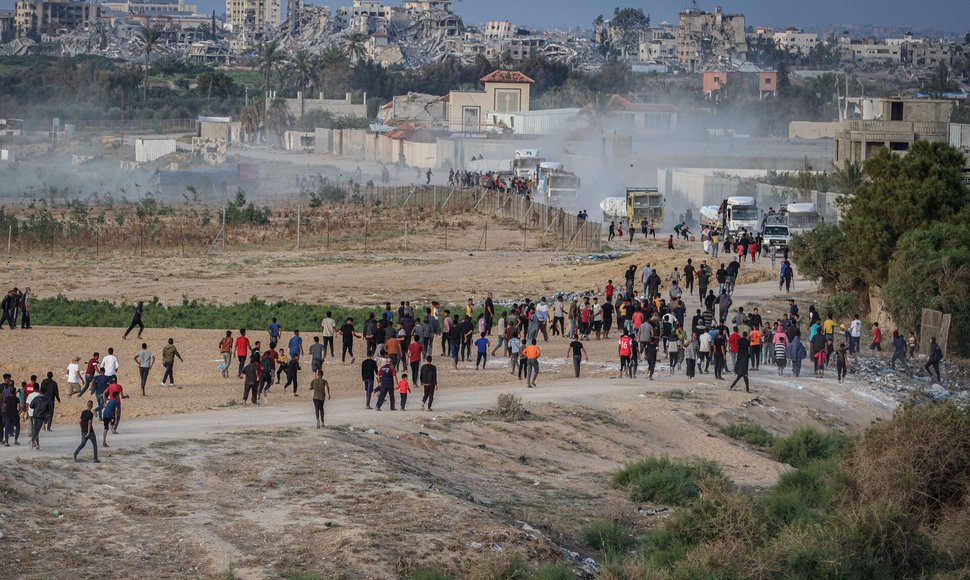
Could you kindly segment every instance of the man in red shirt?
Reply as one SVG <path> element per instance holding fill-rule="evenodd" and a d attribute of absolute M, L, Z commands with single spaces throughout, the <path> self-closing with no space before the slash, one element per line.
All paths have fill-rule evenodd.
<path fill-rule="evenodd" d="M 870 346 L 870 350 L 875 350 L 881 352 L 881 330 L 879 326 L 878 322 L 874 322 L 872 330 L 873 336 L 872 342 Z"/>
<path fill-rule="evenodd" d="M 739 347 L 739 342 L 741 337 L 738 331 L 738 327 L 735 326 L 732 333 L 728 336 L 728 357 L 730 361 L 731 369 L 724 369 L 728 372 L 732 372 L 736 364 Z"/>
<path fill-rule="evenodd" d="M 423 352 L 423 349 L 419 341 L 414 341 L 409 344 L 407 351 L 408 361 L 410 364 L 411 376 L 415 378 L 419 377 L 419 372 L 420 364 Z"/>
<path fill-rule="evenodd" d="M 105 392 L 105 401 L 117 400 L 117 410 L 115 422 L 112 429 L 115 434 L 117 434 L 117 430 L 121 420 L 122 410 L 121 402 L 124 397 L 123 391 L 123 387 L 115 381 L 109 384 Z"/>
<path fill-rule="evenodd" d="M 98 352 L 95 352 L 87 364 L 85 372 L 85 381 L 83 387 L 78 395 L 80 399 L 90 386 L 95 376 L 99 366 L 100 356 Z"/>
<path fill-rule="evenodd" d="M 615 292 L 615 287 L 610 279 L 606 285 L 605 290 L 606 302 L 612 303 L 612 299 Z"/>
<path fill-rule="evenodd" d="M 246 329 L 240 329 L 240 336 L 235 339 L 235 349 L 238 360 L 239 361 L 238 378 L 243 378 L 243 369 L 247 362 L 249 356 L 250 346 L 250 342 L 246 335 Z"/>
<path fill-rule="evenodd" d="M 623 333 L 618 342 L 620 362 L 620 377 L 624 376 L 624 371 L 628 371 L 632 379 L 632 370 L 630 366 L 630 359 L 632 355 L 633 341 L 626 329 L 624 329 Z"/>

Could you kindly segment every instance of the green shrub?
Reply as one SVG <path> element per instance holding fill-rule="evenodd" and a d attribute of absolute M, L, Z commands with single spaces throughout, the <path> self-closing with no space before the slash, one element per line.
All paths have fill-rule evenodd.
<path fill-rule="evenodd" d="M 820 314 L 825 317 L 831 312 L 834 320 L 844 319 L 850 316 L 859 310 L 859 301 L 858 297 L 855 293 L 843 291 L 844 292 L 836 292 L 828 296 L 822 303 L 820 309 Z"/>
<path fill-rule="evenodd" d="M 628 490 L 632 501 L 653 501 L 678 506 L 686 505 L 700 494 L 699 481 L 706 476 L 725 485 L 729 482 L 718 466 L 713 462 L 701 460 L 686 462 L 672 460 L 667 457 L 648 457 L 638 462 L 630 464 L 614 475 L 612 482 L 614 487 Z"/>
<path fill-rule="evenodd" d="M 535 573 L 531 576 L 531 580 L 575 580 L 578 576 L 568 567 L 561 564 L 544 564 L 537 569 Z"/>
<path fill-rule="evenodd" d="M 771 447 L 775 442 L 775 436 L 759 425 L 747 422 L 738 422 L 720 428 L 721 433 L 729 437 L 760 447 Z"/>
<path fill-rule="evenodd" d="M 591 523 L 584 534 L 586 542 L 594 549 L 608 554 L 621 554 L 632 548 L 635 542 L 630 528 L 622 522 L 616 521 L 597 520 Z"/>
<path fill-rule="evenodd" d="M 777 461 L 797 467 L 802 467 L 815 460 L 835 458 L 850 446 L 852 439 L 847 435 L 836 432 L 822 432 L 812 427 L 800 427 L 787 437 L 777 439 L 772 449 L 772 456 Z"/>
<path fill-rule="evenodd" d="M 776 527 L 792 524 L 805 524 L 818 522 L 827 512 L 836 506 L 840 490 L 844 489 L 846 484 L 845 477 L 835 459 L 812 462 L 798 469 L 783 474 L 770 493 L 761 500 L 765 512 L 770 522 Z"/>
<path fill-rule="evenodd" d="M 424 569 L 418 570 L 412 573 L 407 576 L 408 580 L 448 580 L 451 578 L 444 572 L 437 568 L 426 568 Z"/>

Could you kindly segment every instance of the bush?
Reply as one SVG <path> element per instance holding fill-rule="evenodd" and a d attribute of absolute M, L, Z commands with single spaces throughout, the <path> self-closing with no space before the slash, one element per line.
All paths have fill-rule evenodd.
<path fill-rule="evenodd" d="M 767 496 L 762 501 L 768 519 L 777 528 L 791 523 L 805 524 L 818 522 L 824 515 L 836 505 L 840 493 L 847 485 L 844 475 L 840 470 L 837 460 L 829 459 L 810 463 L 798 469 L 783 474 Z"/>
<path fill-rule="evenodd" d="M 740 422 L 725 426 L 720 428 L 721 433 L 729 437 L 760 447 L 771 447 L 775 442 L 775 436 L 759 425 L 747 422 Z"/>
<path fill-rule="evenodd" d="M 631 530 L 627 525 L 618 521 L 597 520 L 591 523 L 584 535 L 586 542 L 594 549 L 607 554 L 621 554 L 631 549 L 635 543 Z"/>
<path fill-rule="evenodd" d="M 862 501 L 891 503 L 932 522 L 946 511 L 964 506 L 970 489 L 970 410 L 962 409 L 951 403 L 920 406 L 909 405 L 899 409 L 892 421 L 879 421 L 869 427 L 858 444 L 847 457 L 845 464 L 847 473 L 856 483 L 855 492 Z"/>
<path fill-rule="evenodd" d="M 674 461 L 667 457 L 649 457 L 629 465 L 614 475 L 612 485 L 616 488 L 628 490 L 632 501 L 653 501 L 682 507 L 699 496 L 701 490 L 699 483 L 702 478 L 710 478 L 711 482 L 727 486 L 729 482 L 717 465 L 713 462 L 700 460 L 689 462 Z"/>
<path fill-rule="evenodd" d="M 413 572 L 407 576 L 408 580 L 448 580 L 451 578 L 444 572 L 437 568 L 426 568 Z"/>
<path fill-rule="evenodd" d="M 803 427 L 796 429 L 790 436 L 776 440 L 772 450 L 772 456 L 777 461 L 797 467 L 803 467 L 816 460 L 837 458 L 851 443 L 852 439 L 847 435 L 836 432 L 822 432 L 812 427 Z"/>
<path fill-rule="evenodd" d="M 508 393 L 498 395 L 497 403 L 494 414 L 503 419 L 512 422 L 524 419 L 530 414 L 521 400 L 521 397 Z"/>
<path fill-rule="evenodd" d="M 822 303 L 819 311 L 821 316 L 826 316 L 831 311 L 834 320 L 844 319 L 859 311 L 859 300 L 857 295 L 853 292 L 835 292 L 827 297 Z"/>

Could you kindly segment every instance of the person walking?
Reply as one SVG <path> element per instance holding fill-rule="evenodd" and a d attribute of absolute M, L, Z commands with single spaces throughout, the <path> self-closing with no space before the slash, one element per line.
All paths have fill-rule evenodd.
<path fill-rule="evenodd" d="M 582 360 L 585 359 L 588 361 L 588 356 L 585 350 L 583 343 L 579 341 L 577 336 L 574 336 L 567 349 L 567 356 L 571 356 L 576 379 L 580 377 L 581 365 Z"/>
<path fill-rule="evenodd" d="M 287 363 L 286 370 L 287 381 L 283 388 L 284 392 L 292 383 L 293 387 L 293 393 L 294 397 L 298 397 L 298 373 L 301 369 L 299 362 L 300 355 L 296 354 L 294 357 L 291 350 L 291 355 Z"/>
<path fill-rule="evenodd" d="M 328 350 L 331 357 L 335 357 L 334 346 L 334 339 L 336 331 L 336 322 L 332 317 L 332 313 L 327 310 L 325 318 L 321 321 L 321 331 L 322 341 L 324 348 L 323 353 L 325 358 L 326 358 Z"/>
<path fill-rule="evenodd" d="M 398 380 L 397 388 L 400 399 L 400 410 L 405 412 L 407 398 L 411 391 L 407 373 L 402 373 L 400 382 Z"/>
<path fill-rule="evenodd" d="M 320 336 L 313 336 L 313 342 L 308 349 L 311 355 L 311 370 L 315 376 L 318 371 L 322 371 L 325 357 L 325 347 L 320 341 Z"/>
<path fill-rule="evenodd" d="M 834 356 L 836 361 L 837 379 L 840 384 L 845 380 L 847 373 L 847 355 L 848 351 L 846 343 L 842 342 L 837 350 L 835 351 Z"/>
<path fill-rule="evenodd" d="M 96 351 L 88 362 L 87 361 L 84 379 L 84 384 L 81 390 L 78 394 L 79 399 L 86 392 L 91 385 L 101 365 L 100 360 L 100 354 Z"/>
<path fill-rule="evenodd" d="M 53 372 L 48 371 L 46 378 L 40 383 L 40 392 L 48 397 L 49 403 L 49 412 L 46 417 L 43 427 L 49 432 L 51 431 L 52 423 L 54 417 L 55 403 L 60 405 L 59 388 L 58 384 L 53 378 Z"/>
<path fill-rule="evenodd" d="M 350 364 L 353 365 L 355 361 L 353 350 L 353 344 L 354 338 L 361 338 L 360 334 L 356 333 L 354 326 L 354 322 L 352 318 L 347 318 L 345 324 L 341 326 L 340 331 L 342 339 L 342 364 L 346 364 L 346 358 L 349 353 L 350 357 Z"/>
<path fill-rule="evenodd" d="M 80 371 L 80 356 L 74 356 L 67 368 L 67 376 L 69 391 L 68 398 L 80 392 L 82 381 Z"/>
<path fill-rule="evenodd" d="M 378 371 L 378 377 L 379 393 L 375 409 L 380 412 L 386 398 L 389 398 L 390 408 L 392 411 L 396 410 L 395 405 L 395 395 L 394 395 L 396 371 L 389 361 L 385 361 Z"/>
<path fill-rule="evenodd" d="M 697 332 L 692 332 L 690 336 L 685 338 L 683 343 L 684 359 L 686 363 L 686 377 L 692 381 L 695 377 L 695 372 L 697 355 L 697 351 L 699 347 L 699 342 Z"/>
<path fill-rule="evenodd" d="M 536 388 L 536 380 L 539 373 L 539 359 L 541 355 L 541 351 L 537 344 L 536 339 L 532 339 L 530 344 L 522 350 L 521 356 L 525 357 L 527 368 L 526 377 L 527 383 L 527 387 L 532 388 Z"/>
<path fill-rule="evenodd" d="M 162 380 L 162 386 L 166 386 L 166 380 L 169 380 L 172 387 L 176 386 L 173 370 L 175 358 L 178 358 L 180 362 L 184 362 L 177 348 L 174 344 L 174 339 L 169 337 L 167 345 L 163 349 L 162 355 L 163 359 L 163 366 L 165 369 Z"/>
<path fill-rule="evenodd" d="M 800 377 L 801 362 L 807 357 L 807 349 L 801 341 L 800 336 L 795 335 L 792 339 L 787 351 L 788 358 L 792 363 L 793 376 Z"/>
<path fill-rule="evenodd" d="M 905 338 L 900 334 L 898 330 L 894 330 L 892 338 L 893 353 L 890 361 L 892 370 L 895 370 L 895 365 L 897 360 L 900 360 L 905 370 L 909 371 L 909 366 L 906 360 L 906 347 L 907 347 Z"/>
<path fill-rule="evenodd" d="M 149 374 L 149 372 L 153 366 L 155 361 L 155 356 L 148 348 L 147 343 L 142 343 L 140 351 L 134 356 L 134 360 L 138 366 L 140 377 L 140 387 L 143 396 L 146 396 L 146 386 Z"/>
<path fill-rule="evenodd" d="M 113 431 L 117 435 L 117 425 L 120 420 L 120 399 L 111 399 L 106 404 L 102 412 L 102 417 L 104 428 L 102 440 L 102 447 L 108 448 L 107 440 L 107 436 L 109 429 Z"/>
<path fill-rule="evenodd" d="M 419 380 L 423 388 L 422 408 L 432 412 L 433 401 L 437 385 L 437 370 L 434 364 L 432 364 L 432 358 L 430 355 L 425 358 L 425 364 L 421 366 Z"/>
<path fill-rule="evenodd" d="M 488 349 L 490 342 L 485 332 L 481 332 L 479 338 L 474 342 L 477 349 L 476 370 L 479 370 L 479 364 L 481 364 L 481 368 L 484 369 L 487 361 Z M 403 410 L 403 403 L 402 408 Z"/>
<path fill-rule="evenodd" d="M 281 325 L 278 323 L 277 318 L 273 317 L 269 326 L 268 325 L 269 343 L 269 349 L 275 349 L 278 343 L 279 339 L 281 335 L 282 329 Z"/>
<path fill-rule="evenodd" d="M 258 405 L 259 387 L 262 370 L 259 355 L 254 353 L 250 356 L 248 364 L 243 369 L 244 390 L 242 399 L 244 403 L 250 398 L 253 405 Z"/>
<path fill-rule="evenodd" d="M 940 364 L 943 359 L 943 354 L 942 350 L 937 342 L 936 337 L 931 337 L 929 348 L 929 355 L 927 363 L 924 365 L 924 369 L 932 378 L 931 367 L 935 372 L 938 383 L 942 381 L 940 371 Z"/>
<path fill-rule="evenodd" d="M 313 402 L 317 428 L 321 428 L 325 425 L 324 402 L 332 398 L 329 383 L 323 377 L 323 370 L 319 368 L 316 372 L 316 376 L 311 382 L 311 387 L 313 394 Z"/>
<path fill-rule="evenodd" d="M 378 366 L 372 355 L 368 354 L 361 364 L 361 373 L 365 394 L 365 409 L 372 409 L 371 405 L 371 401 L 374 390 L 375 380 L 379 374 Z"/>
<path fill-rule="evenodd" d="M 144 309 L 144 301 L 138 301 L 134 310 L 131 322 L 123 336 L 123 340 L 126 340 L 128 336 L 135 326 L 140 327 L 136 338 L 141 339 L 145 327 L 142 320 Z"/>
<path fill-rule="evenodd" d="M 81 433 L 81 440 L 80 444 L 76 449 L 73 455 L 74 461 L 77 462 L 79 453 L 84 449 L 89 440 L 92 444 L 94 456 L 93 463 L 100 463 L 98 456 L 97 438 L 93 426 L 94 424 L 93 401 L 88 400 L 86 404 L 86 409 L 81 413 L 79 422 Z"/>
<path fill-rule="evenodd" d="M 231 331 L 227 330 L 224 337 L 219 342 L 220 355 L 223 360 L 221 374 L 223 378 L 229 378 L 229 371 L 232 355 L 233 340 Z"/>
<path fill-rule="evenodd" d="M 108 348 L 108 353 L 104 358 L 101 363 L 102 368 L 104 368 L 104 374 L 109 378 L 109 382 L 114 382 L 117 378 L 117 373 L 121 364 L 118 359 L 114 354 L 113 348 Z"/>
<path fill-rule="evenodd" d="M 39 391 L 36 391 L 27 397 L 28 414 L 31 424 L 31 435 L 30 439 L 32 449 L 40 450 L 39 436 L 42 429 L 47 420 L 51 405 L 50 400 L 47 395 Z"/>
<path fill-rule="evenodd" d="M 250 342 L 246 335 L 246 329 L 240 329 L 240 336 L 235 339 L 235 351 L 238 361 L 238 378 L 243 378 L 243 369 L 248 360 L 250 351 Z"/>
<path fill-rule="evenodd" d="M 4 388 L 2 402 L 3 410 L 3 440 L 4 446 L 10 447 L 10 439 L 12 435 L 14 439 L 14 445 L 19 445 L 19 438 L 21 427 L 20 418 L 22 410 L 21 402 L 14 387 L 9 374 L 3 376 L 8 386 Z"/>
<path fill-rule="evenodd" d="M 740 380 L 744 381 L 746 392 L 750 392 L 748 375 L 749 371 L 750 363 L 749 359 L 750 355 L 750 350 L 749 339 L 746 332 L 741 335 L 739 342 L 739 346 L 735 361 L 734 370 L 736 376 L 728 390 L 733 390 Z"/>

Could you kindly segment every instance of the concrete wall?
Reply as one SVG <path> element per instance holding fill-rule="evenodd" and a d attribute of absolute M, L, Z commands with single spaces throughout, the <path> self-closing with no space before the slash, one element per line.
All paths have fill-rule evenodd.
<path fill-rule="evenodd" d="M 241 139 L 241 122 L 217 122 L 201 121 L 199 124 L 199 138 L 210 140 L 224 140 L 229 144 L 238 143 Z"/>
<path fill-rule="evenodd" d="M 789 124 L 789 139 L 834 139 L 836 131 L 840 128 L 841 124 L 837 122 L 822 122 L 794 121 Z"/>
<path fill-rule="evenodd" d="M 344 99 L 320 99 L 306 98 L 303 103 L 304 111 L 306 113 L 313 111 L 324 111 L 329 112 L 335 116 L 367 117 L 367 111 L 366 104 L 353 104 L 351 95 L 348 93 Z M 300 98 L 294 99 L 286 99 L 287 107 L 293 115 L 299 117 L 301 109 Z"/>

